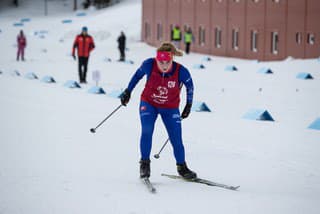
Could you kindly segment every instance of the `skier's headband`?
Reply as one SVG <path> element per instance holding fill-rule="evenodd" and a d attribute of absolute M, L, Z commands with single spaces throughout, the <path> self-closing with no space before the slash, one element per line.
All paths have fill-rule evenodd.
<path fill-rule="evenodd" d="M 159 61 L 171 61 L 173 58 L 173 54 L 171 52 L 165 51 L 157 51 L 156 59 Z"/>

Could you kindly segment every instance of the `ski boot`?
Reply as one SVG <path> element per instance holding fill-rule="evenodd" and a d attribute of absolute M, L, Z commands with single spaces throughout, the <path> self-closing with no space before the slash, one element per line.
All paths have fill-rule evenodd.
<path fill-rule="evenodd" d="M 187 163 L 182 163 L 184 164 L 177 164 L 177 170 L 180 176 L 184 178 L 185 179 L 193 179 L 197 177 L 197 174 L 189 169 L 186 164 Z"/>
<path fill-rule="evenodd" d="M 140 178 L 149 178 L 150 176 L 150 160 L 140 160 Z"/>

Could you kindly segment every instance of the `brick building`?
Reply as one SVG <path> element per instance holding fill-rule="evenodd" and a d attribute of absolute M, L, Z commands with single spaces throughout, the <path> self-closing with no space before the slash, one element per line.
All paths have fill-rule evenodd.
<path fill-rule="evenodd" d="M 196 41 L 192 44 L 191 51 L 220 56 L 225 56 L 263 60 L 280 60 L 290 56 L 297 58 L 314 58 L 320 56 L 320 24 L 318 23 L 320 19 L 320 0 L 142 0 L 143 13 L 142 18 L 142 41 L 155 46 L 159 45 L 163 41 L 170 41 L 171 29 L 178 24 L 183 31 L 190 26 Z"/>

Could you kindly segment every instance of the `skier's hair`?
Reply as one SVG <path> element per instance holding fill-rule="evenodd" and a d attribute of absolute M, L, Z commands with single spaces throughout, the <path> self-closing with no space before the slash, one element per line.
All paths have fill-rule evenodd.
<path fill-rule="evenodd" d="M 160 47 L 156 50 L 158 51 L 162 51 L 171 52 L 173 55 L 178 56 L 182 56 L 183 54 L 183 52 L 175 47 L 172 43 L 168 42 L 163 42 L 165 43 L 162 43 Z"/>

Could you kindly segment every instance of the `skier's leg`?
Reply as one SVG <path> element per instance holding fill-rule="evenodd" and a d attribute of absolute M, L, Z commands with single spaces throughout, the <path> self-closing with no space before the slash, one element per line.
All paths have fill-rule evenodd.
<path fill-rule="evenodd" d="M 125 61 L 125 49 L 123 48 L 122 47 L 120 51 L 121 53 L 121 60 L 124 61 Z"/>
<path fill-rule="evenodd" d="M 154 129 L 154 125 L 157 118 L 158 113 L 156 108 L 145 102 L 141 101 L 140 106 L 140 110 L 141 129 L 140 148 L 141 156 L 141 160 L 149 160 L 152 146 L 152 137 Z"/>
<path fill-rule="evenodd" d="M 17 52 L 17 56 L 16 60 L 19 61 L 20 56 L 21 52 L 21 48 L 19 46 Z"/>
<path fill-rule="evenodd" d="M 166 128 L 169 135 L 170 141 L 173 147 L 176 160 L 177 168 L 179 175 L 187 179 L 192 179 L 197 177 L 196 173 L 192 171 L 188 168 L 186 163 L 185 160 L 185 152 L 182 140 L 181 121 L 179 109 L 175 109 L 168 109 L 161 111 L 160 112 L 161 116 Z"/>
<path fill-rule="evenodd" d="M 190 50 L 190 43 L 186 43 L 186 53 L 189 54 Z"/>
<path fill-rule="evenodd" d="M 26 60 L 24 58 L 24 48 L 21 48 L 21 51 L 22 61 Z"/>
<path fill-rule="evenodd" d="M 84 57 L 84 68 L 82 76 L 84 82 L 86 83 L 87 82 L 86 79 L 87 72 L 88 64 L 89 57 Z"/>
<path fill-rule="evenodd" d="M 170 141 L 173 147 L 175 159 L 177 164 L 181 164 L 185 163 L 185 152 L 182 140 L 182 132 L 180 114 L 178 107 L 177 109 L 162 109 L 160 112 L 163 121 L 169 136 Z"/>
<path fill-rule="evenodd" d="M 82 72 L 83 61 L 83 57 L 78 57 L 78 71 L 80 83 L 84 82 L 83 81 Z"/>

